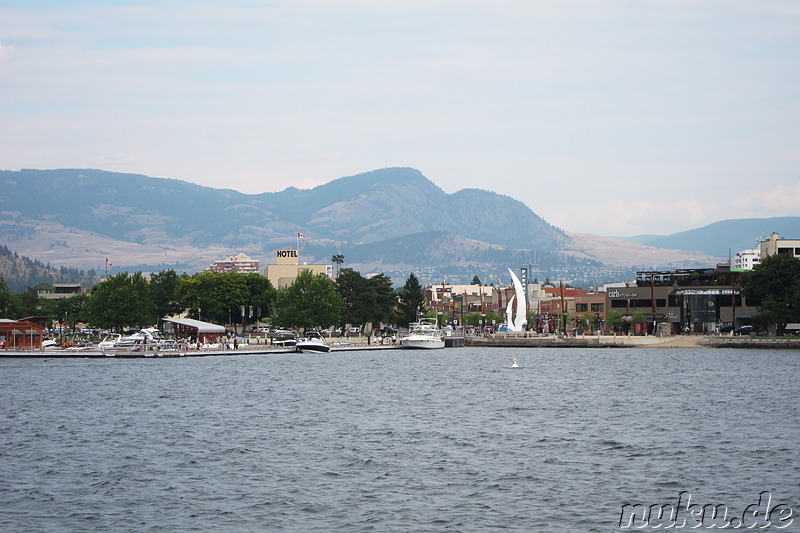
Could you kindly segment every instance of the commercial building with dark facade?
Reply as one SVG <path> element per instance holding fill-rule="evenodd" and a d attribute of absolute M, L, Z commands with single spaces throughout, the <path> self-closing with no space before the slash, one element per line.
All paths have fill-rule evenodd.
<path fill-rule="evenodd" d="M 607 291 L 607 309 L 616 311 L 625 317 L 639 313 L 644 315 L 648 324 L 669 323 L 673 332 L 714 333 L 725 327 L 735 327 L 752 324 L 752 319 L 756 311 L 742 296 L 737 282 L 738 272 L 732 272 L 728 264 L 723 264 L 711 269 L 688 269 L 668 271 L 643 271 L 637 273 L 636 286 L 613 288 Z"/>

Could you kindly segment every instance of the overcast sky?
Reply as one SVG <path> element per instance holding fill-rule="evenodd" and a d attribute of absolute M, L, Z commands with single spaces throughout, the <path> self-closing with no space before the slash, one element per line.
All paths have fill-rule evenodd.
<path fill-rule="evenodd" d="M 230 1 L 0 0 L 0 168 L 94 168 L 172 178 L 250 193 L 312 187 L 337 178 L 386 167 L 414 166 L 449 194 L 463 188 L 481 188 L 516 197 L 549 222 L 569 231 L 607 235 L 668 234 L 731 218 L 800 215 L 800 2 L 794 0 L 242 0 Z"/>

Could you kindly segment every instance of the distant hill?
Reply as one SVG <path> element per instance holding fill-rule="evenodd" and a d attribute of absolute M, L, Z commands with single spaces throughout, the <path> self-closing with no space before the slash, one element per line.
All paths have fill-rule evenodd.
<path fill-rule="evenodd" d="M 406 242 L 404 265 L 430 264 L 434 259 L 444 266 L 464 263 L 465 248 L 453 245 L 459 240 L 482 243 L 487 252 L 470 260 L 480 269 L 498 262 L 506 250 L 536 250 L 544 256 L 567 246 L 570 238 L 514 198 L 472 188 L 448 195 L 414 168 L 389 168 L 341 178 L 306 191 L 292 187 L 279 192 L 249 195 L 230 190 L 203 187 L 177 180 L 83 169 L 0 171 L 0 238 L 12 248 L 53 263 L 101 268 L 108 257 L 117 268 L 137 266 L 198 270 L 231 253 L 243 251 L 255 258 L 270 258 L 276 248 L 296 245 L 296 233 L 303 233 L 303 258 L 310 262 L 328 261 L 333 252 L 369 256 L 374 270 L 397 254 L 399 238 Z M 444 245 L 425 236 L 433 231 L 454 236 Z M 373 253 L 383 249 L 382 257 Z"/>
<path fill-rule="evenodd" d="M 773 232 L 780 234 L 784 238 L 793 239 L 800 238 L 800 217 L 775 217 L 767 218 L 732 219 L 716 222 L 700 228 L 667 235 L 643 235 L 629 238 L 629 240 L 653 247 L 701 252 L 715 256 L 728 257 L 729 251 L 732 255 L 741 250 L 757 248 L 757 243 L 765 239 Z"/>
<path fill-rule="evenodd" d="M 30 287 L 35 287 L 40 284 L 67 283 L 81 283 L 88 285 L 96 283 L 95 273 L 64 267 L 56 268 L 12 251 L 4 245 L 0 245 L 0 273 L 10 290 L 15 293 L 23 292 Z"/>
<path fill-rule="evenodd" d="M 299 242 L 303 262 L 328 264 L 332 254 L 345 254 L 345 264 L 365 272 L 385 272 L 402 281 L 412 270 L 423 281 L 468 282 L 474 274 L 484 279 L 505 278 L 507 266 L 531 265 L 532 277 L 557 279 L 590 285 L 612 280 L 630 279 L 637 268 L 656 268 L 710 266 L 727 257 L 726 237 L 741 236 L 750 245 L 757 236 L 749 224 L 696 234 L 694 239 L 673 237 L 683 235 L 640 237 L 641 244 L 604 237 L 569 233 L 548 223 L 519 200 L 489 191 L 468 188 L 448 195 L 415 168 L 387 168 L 341 178 L 308 190 L 291 187 L 279 192 L 249 195 L 228 189 L 213 189 L 177 180 L 85 169 L 0 171 L 0 242 L 15 251 L 49 264 L 102 272 L 108 259 L 111 273 L 127 270 L 158 271 L 168 268 L 189 272 L 207 268 L 212 261 L 243 251 L 264 265 L 273 261 L 274 249 L 297 246 L 296 233 L 306 235 Z M 773 224 L 768 231 L 786 231 Z"/>
<path fill-rule="evenodd" d="M 373 242 L 424 231 L 449 231 L 480 240 L 490 237 L 493 243 L 520 248 L 558 249 L 568 240 L 563 231 L 547 223 L 522 203 L 509 197 L 486 191 L 470 190 L 447 194 L 416 170 L 408 168 L 389 168 L 338 179 L 309 190 L 290 187 L 280 192 L 249 195 L 230 190 L 207 188 L 177 180 L 91 170 L 42 170 L 0 171 L 3 187 L 0 197 L 0 211 L 17 212 L 27 219 L 54 221 L 69 227 L 124 241 L 145 245 L 188 245 L 200 247 L 222 244 L 229 247 L 240 247 L 267 242 L 292 241 L 297 231 L 313 238 L 355 243 Z"/>

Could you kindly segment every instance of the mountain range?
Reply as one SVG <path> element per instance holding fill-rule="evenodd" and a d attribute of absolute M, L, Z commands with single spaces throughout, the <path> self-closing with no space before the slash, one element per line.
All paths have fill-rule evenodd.
<path fill-rule="evenodd" d="M 84 169 L 0 171 L 0 242 L 12 250 L 50 264 L 102 271 L 107 259 L 113 271 L 174 269 L 189 272 L 204 269 L 212 262 L 243 251 L 264 264 L 271 262 L 275 249 L 300 245 L 302 261 L 328 264 L 332 254 L 344 254 L 346 265 L 366 273 L 383 272 L 402 282 L 411 270 L 424 281 L 468 282 L 474 274 L 490 281 L 504 276 L 505 266 L 530 265 L 537 276 L 587 283 L 610 280 L 609 276 L 629 276 L 635 269 L 710 266 L 727 258 L 728 249 L 750 248 L 764 232 L 776 231 L 800 235 L 800 217 L 726 221 L 688 232 L 664 236 L 641 236 L 627 240 L 567 232 L 550 224 L 517 199 L 485 190 L 465 189 L 448 195 L 415 168 L 387 168 L 341 178 L 308 190 L 289 187 L 279 192 L 255 194 L 205 187 L 178 180 Z"/>

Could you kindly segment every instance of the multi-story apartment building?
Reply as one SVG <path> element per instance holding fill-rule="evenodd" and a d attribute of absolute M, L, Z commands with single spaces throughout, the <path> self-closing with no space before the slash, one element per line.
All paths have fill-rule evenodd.
<path fill-rule="evenodd" d="M 800 259 L 800 239 L 781 239 L 779 234 L 775 233 L 772 233 L 767 240 L 760 242 L 759 245 L 760 254 L 762 259 L 773 255 L 786 254 Z"/>
<path fill-rule="evenodd" d="M 227 259 L 215 261 L 209 268 L 210 271 L 217 272 L 255 273 L 259 273 L 259 261 L 253 260 L 244 253 L 240 253 Z"/>
<path fill-rule="evenodd" d="M 737 252 L 734 258 L 733 264 L 731 269 L 735 271 L 750 271 L 761 262 L 761 252 L 757 249 L 749 249 Z"/>

